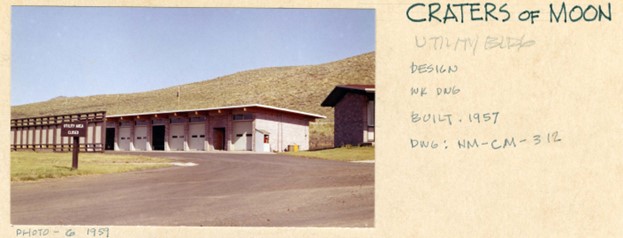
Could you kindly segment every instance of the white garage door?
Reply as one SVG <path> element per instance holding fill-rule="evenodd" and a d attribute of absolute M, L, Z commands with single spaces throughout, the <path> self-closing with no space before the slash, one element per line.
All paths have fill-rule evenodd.
<path fill-rule="evenodd" d="M 119 130 L 119 149 L 125 151 L 129 151 L 130 149 L 130 143 L 131 139 L 130 136 L 130 132 L 131 128 L 129 127 L 120 127 Z"/>
<path fill-rule="evenodd" d="M 205 132 L 205 123 L 192 123 L 194 124 L 190 124 L 189 129 L 190 138 L 189 139 L 189 149 L 192 150 L 204 150 Z"/>
<path fill-rule="evenodd" d="M 147 138 L 147 126 L 136 126 L 135 129 L 135 149 L 138 150 L 144 151 L 146 150 Z"/>
<path fill-rule="evenodd" d="M 170 137 L 170 149 L 173 151 L 182 151 L 184 148 L 184 125 L 182 124 L 171 124 Z"/>
<path fill-rule="evenodd" d="M 252 122 L 234 122 L 233 127 L 234 136 L 233 141 L 234 139 L 234 150 L 241 151 L 251 151 L 252 147 Z"/>

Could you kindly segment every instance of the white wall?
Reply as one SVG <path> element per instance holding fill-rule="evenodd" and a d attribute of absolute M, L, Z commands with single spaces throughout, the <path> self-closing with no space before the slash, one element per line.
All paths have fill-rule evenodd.
<path fill-rule="evenodd" d="M 308 122 L 301 118 L 293 117 L 285 113 L 283 115 L 273 114 L 258 114 L 255 123 L 255 129 L 265 130 L 270 132 L 270 144 L 271 150 L 283 151 L 290 145 L 298 144 L 300 150 L 309 150 L 309 135 Z"/>

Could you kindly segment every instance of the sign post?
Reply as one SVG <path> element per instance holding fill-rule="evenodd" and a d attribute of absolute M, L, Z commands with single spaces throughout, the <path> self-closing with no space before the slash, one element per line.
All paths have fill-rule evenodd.
<path fill-rule="evenodd" d="M 72 169 L 78 169 L 78 165 L 79 143 L 79 137 L 85 137 L 86 133 L 87 123 L 83 121 L 74 121 L 72 122 L 68 122 L 62 123 L 61 128 L 61 136 L 69 137 L 73 137 L 72 156 Z"/>

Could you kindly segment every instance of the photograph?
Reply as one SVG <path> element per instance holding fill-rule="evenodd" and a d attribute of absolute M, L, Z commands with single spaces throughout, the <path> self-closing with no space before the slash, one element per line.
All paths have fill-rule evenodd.
<path fill-rule="evenodd" d="M 238 227 L 375 227 L 375 71 L 376 30 L 375 9 L 157 7 L 17 6 L 11 6 L 10 184 L 10 220 L 12 225 L 53 225 Z"/>
<path fill-rule="evenodd" d="M 173 0 L 8 0 L 0 2 L 0 116 L 0 201 L 0 237 L 29 238 L 213 238 L 302 238 L 567 237 L 623 237 L 623 147 L 617 144 L 623 140 L 623 92 L 622 70 L 623 1 L 447 1 L 269 0 L 263 1 Z"/>

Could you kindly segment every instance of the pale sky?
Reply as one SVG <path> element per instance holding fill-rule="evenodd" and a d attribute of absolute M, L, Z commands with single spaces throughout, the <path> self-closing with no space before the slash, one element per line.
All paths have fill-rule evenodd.
<path fill-rule="evenodd" d="M 366 9 L 257 9 L 209 8 L 131 8 L 109 7 L 36 7 L 14 6 L 12 12 L 11 106 L 48 100 L 58 96 L 88 96 L 92 95 L 141 92 L 210 79 L 246 70 L 267 67 L 305 65 L 325 63 L 369 52 L 375 51 L 375 11 Z"/>

